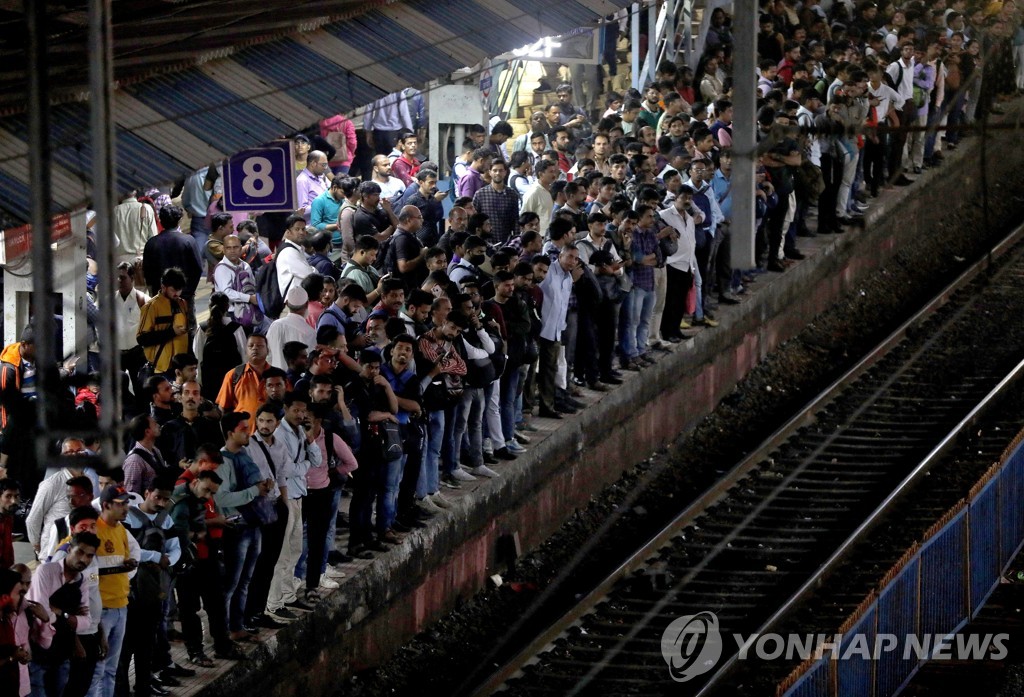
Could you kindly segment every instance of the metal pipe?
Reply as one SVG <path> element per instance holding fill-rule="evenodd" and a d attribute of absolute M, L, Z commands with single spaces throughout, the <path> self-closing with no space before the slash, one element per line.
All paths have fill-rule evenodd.
<path fill-rule="evenodd" d="M 640 31 L 639 24 L 641 20 L 640 15 L 641 7 L 641 3 L 633 3 L 630 8 L 629 21 L 631 40 L 630 44 L 631 56 L 631 65 L 632 85 L 634 89 L 642 89 L 644 82 L 644 77 L 642 74 L 642 65 L 640 57 Z"/>
<path fill-rule="evenodd" d="M 111 0 L 89 0 L 88 51 L 89 59 L 90 111 L 90 133 L 92 154 L 92 192 L 97 224 L 97 272 L 100 282 L 97 287 L 99 317 L 97 325 L 101 369 L 101 391 L 104 401 L 99 420 L 102 458 L 110 466 L 117 465 L 111 460 L 119 450 L 116 431 L 121 409 L 121 370 L 118 343 L 118 317 L 114 310 L 117 290 L 115 246 L 113 240 L 113 212 L 117 202 L 115 195 L 116 159 L 114 124 Z"/>
<path fill-rule="evenodd" d="M 749 269 L 756 265 L 755 250 L 755 216 L 756 112 L 756 55 L 757 13 L 751 8 L 736 13 L 733 24 L 734 50 L 734 74 L 751 78 L 737 80 L 733 87 L 734 120 L 732 124 L 733 153 L 731 182 L 732 211 L 730 264 L 735 269 Z"/>
<path fill-rule="evenodd" d="M 57 424 L 55 395 L 59 392 L 59 376 L 56 371 L 57 353 L 55 343 L 53 292 L 53 271 L 51 241 L 51 213 L 52 195 L 50 171 L 51 164 L 48 56 L 48 35 L 47 8 L 44 0 L 25 0 L 26 33 L 28 38 L 28 68 L 29 158 L 31 205 L 33 294 L 36 360 L 36 429 L 34 440 L 36 466 L 43 470 L 46 462 L 46 448 L 49 426 Z"/>

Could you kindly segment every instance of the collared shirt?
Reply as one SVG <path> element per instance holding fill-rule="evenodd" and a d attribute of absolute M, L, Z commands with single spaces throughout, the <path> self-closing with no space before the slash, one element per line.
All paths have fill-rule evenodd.
<path fill-rule="evenodd" d="M 912 58 L 908 64 L 904 63 L 902 58 L 890 63 L 886 70 L 887 74 L 890 76 L 895 84 L 895 88 L 900 98 L 905 102 L 912 99 L 913 95 L 914 80 L 916 61 Z"/>
<path fill-rule="evenodd" d="M 159 464 L 163 464 L 162 454 L 156 448 L 150 450 L 137 441 L 131 449 L 122 466 L 124 473 L 124 485 L 126 490 L 142 495 L 151 486 L 156 477 L 156 469 L 141 455 L 132 451 L 137 449 L 147 453 Z"/>
<path fill-rule="evenodd" d="M 372 103 L 365 113 L 363 122 L 364 130 L 369 131 L 377 130 L 382 131 L 397 131 L 401 130 L 410 131 L 414 130 L 406 99 L 401 92 L 396 92 L 384 96 Z"/>
<path fill-rule="evenodd" d="M 474 207 L 477 211 L 488 215 L 491 223 L 491 237 L 494 241 L 503 242 L 509 239 L 514 232 L 519 213 L 519 196 L 506 185 L 500 192 L 490 184 L 476 191 L 473 198 Z"/>
<path fill-rule="evenodd" d="M 731 180 L 726 177 L 717 169 L 711 182 L 711 188 L 725 221 L 731 221 L 731 208 L 732 204 L 731 185 Z"/>
<path fill-rule="evenodd" d="M 77 635 L 92 635 L 97 633 L 102 610 L 102 602 L 99 591 L 99 568 L 95 557 L 81 574 L 84 580 L 83 587 L 88 596 L 88 605 L 90 613 L 90 622 L 84 627 L 80 621 L 75 631 Z M 71 546 L 69 540 L 57 546 L 49 562 L 54 563 L 62 563 L 70 550 Z"/>
<path fill-rule="evenodd" d="M 286 476 L 288 456 L 283 444 L 279 439 L 274 438 L 273 444 L 268 443 L 259 433 L 255 433 L 250 439 L 249 445 L 244 448 L 246 452 L 259 469 L 262 479 L 274 479 L 277 484 L 267 495 L 271 500 L 280 497 L 280 486 L 287 486 Z M 269 460 L 266 453 L 269 453 Z"/>
<path fill-rule="evenodd" d="M 310 224 L 321 230 L 325 229 L 328 225 L 337 223 L 342 202 L 336 200 L 332 194 L 330 188 L 328 188 L 317 196 L 312 202 L 310 212 Z"/>
<path fill-rule="evenodd" d="M 266 399 L 265 385 L 260 380 L 263 370 L 270 366 L 269 362 L 258 370 L 249 363 L 245 363 L 239 380 L 234 384 L 234 377 L 236 369 L 225 374 L 220 390 L 215 401 L 225 411 L 244 411 L 254 415 L 256 410 Z"/>
<path fill-rule="evenodd" d="M 150 300 L 149 295 L 134 287 L 126 297 L 122 298 L 120 292 L 115 293 L 113 303 L 118 319 L 118 349 L 123 351 L 132 349 L 138 346 L 137 333 L 141 317 L 141 307 Z"/>
<path fill-rule="evenodd" d="M 699 186 L 691 179 L 685 183 L 697 191 L 697 196 L 702 195 L 708 200 L 711 212 L 710 229 L 710 234 L 714 236 L 716 229 L 725 219 L 718 202 L 718 198 L 715 194 L 710 185 L 702 180 Z"/>
<path fill-rule="evenodd" d="M 655 288 L 654 273 L 654 267 L 645 265 L 642 261 L 646 255 L 655 254 L 660 262 L 661 255 L 656 232 L 653 228 L 647 229 L 636 227 L 632 237 L 631 251 L 634 261 L 630 268 L 630 273 L 634 286 L 646 291 L 653 292 Z"/>
<path fill-rule="evenodd" d="M 258 471 L 258 467 L 243 449 L 234 454 L 225 448 L 220 451 L 223 458 L 222 464 L 217 467 L 216 472 L 223 481 L 218 491 L 214 496 L 214 501 L 225 517 L 229 518 L 238 514 L 238 508 L 254 500 L 259 494 L 259 484 L 246 485 L 238 476 L 237 469 L 241 468 L 249 480 Z"/>
<path fill-rule="evenodd" d="M 182 206 L 191 217 L 206 217 L 213 192 L 205 190 L 205 182 L 209 168 L 205 167 L 198 170 L 185 180 L 181 196 Z"/>
<path fill-rule="evenodd" d="M 688 213 L 680 214 L 674 205 L 659 212 L 662 220 L 676 230 L 679 234 L 677 249 L 675 253 L 666 259 L 666 264 L 680 271 L 689 271 L 696 267 L 695 247 L 696 243 L 695 234 L 695 219 Z"/>
<path fill-rule="evenodd" d="M 540 285 L 544 299 L 542 309 L 542 322 L 540 336 L 548 341 L 559 341 L 562 333 L 566 326 L 566 320 L 572 289 L 573 281 L 571 276 L 556 260 L 550 267 L 547 275 Z"/>
<path fill-rule="evenodd" d="M 280 243 L 278 250 L 276 266 L 279 286 L 282 298 L 286 295 L 291 286 L 300 284 L 308 276 L 315 271 L 309 263 L 304 250 L 291 241 L 285 240 Z"/>
<path fill-rule="evenodd" d="M 528 190 L 524 196 L 521 208 L 521 213 L 530 212 L 534 212 L 540 217 L 539 233 L 542 238 L 547 236 L 547 232 L 553 212 L 554 206 L 554 202 L 550 193 L 538 181 Z"/>
<path fill-rule="evenodd" d="M 307 495 L 306 476 L 310 468 L 319 466 L 322 460 L 322 454 L 320 448 L 314 443 L 308 444 L 304 430 L 295 428 L 283 419 L 275 432 L 275 440 L 280 442 L 286 454 L 285 461 L 281 468 L 288 494 L 290 499 L 297 499 Z"/>
<path fill-rule="evenodd" d="M 304 211 L 303 215 L 307 223 L 310 223 L 312 203 L 315 199 L 329 189 L 330 183 L 325 175 L 316 176 L 307 168 L 298 174 L 296 180 L 296 199 L 299 205 Z"/>
<path fill-rule="evenodd" d="M 316 332 L 306 321 L 305 317 L 296 313 L 290 313 L 278 319 L 273 321 L 267 332 L 267 341 L 269 352 L 268 359 L 272 366 L 286 370 L 288 366 L 284 356 L 284 347 L 287 342 L 296 341 L 303 343 L 311 350 L 316 346 Z"/>
<path fill-rule="evenodd" d="M 481 172 L 477 171 L 474 167 L 471 166 L 466 169 L 465 175 L 459 179 L 456 189 L 456 195 L 460 197 L 463 196 L 474 196 L 476 192 L 486 186 Z"/>
<path fill-rule="evenodd" d="M 49 617 L 49 624 L 40 627 L 44 642 L 48 644 L 55 631 L 53 624 L 59 620 L 50 603 L 50 597 L 61 588 L 70 583 L 80 583 L 80 600 L 76 608 L 60 608 L 66 612 L 73 614 L 75 610 L 82 607 L 86 608 L 85 614 L 77 615 L 77 634 L 83 629 L 88 629 L 93 622 L 99 622 L 99 617 L 93 618 L 89 595 L 89 586 L 83 573 L 77 573 L 70 582 L 65 578 L 63 561 L 53 561 L 41 564 L 36 568 L 32 576 L 32 583 L 27 594 L 27 599 L 40 604 Z"/>
<path fill-rule="evenodd" d="M 118 241 L 118 254 L 141 256 L 147 241 L 158 233 L 153 209 L 149 204 L 140 202 L 132 197 L 128 197 L 115 207 L 113 229 Z"/>

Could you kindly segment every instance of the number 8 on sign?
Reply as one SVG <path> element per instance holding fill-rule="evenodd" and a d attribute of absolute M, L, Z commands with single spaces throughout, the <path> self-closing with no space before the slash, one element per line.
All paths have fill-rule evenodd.
<path fill-rule="evenodd" d="M 225 210 L 229 212 L 290 212 L 296 209 L 294 162 L 291 141 L 276 141 L 260 147 L 241 151 L 226 160 L 223 169 L 224 177 L 223 186 Z"/>
<path fill-rule="evenodd" d="M 274 182 L 270 175 L 273 168 L 271 161 L 264 157 L 257 156 L 246 158 L 242 168 L 245 175 L 242 182 L 242 189 L 248 195 L 255 198 L 271 196 L 274 190 Z"/>

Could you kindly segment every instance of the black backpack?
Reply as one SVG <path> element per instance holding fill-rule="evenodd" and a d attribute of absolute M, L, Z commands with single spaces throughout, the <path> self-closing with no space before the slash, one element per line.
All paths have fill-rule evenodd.
<path fill-rule="evenodd" d="M 243 357 L 239 354 L 235 334 L 240 325 L 233 321 L 226 325 L 223 325 L 211 335 L 207 335 L 202 357 L 200 380 L 203 398 L 212 400 L 216 398 L 225 374 L 243 362 Z M 204 322 L 200 327 L 200 331 L 206 331 L 209 322 Z"/>
<path fill-rule="evenodd" d="M 264 315 L 272 319 L 278 319 L 284 308 L 284 295 L 288 292 L 289 288 L 280 289 L 276 267 L 277 257 L 288 247 L 281 245 L 274 254 L 268 257 L 255 273 L 255 284 L 260 308 Z M 297 249 L 293 247 L 297 253 L 301 253 Z"/>

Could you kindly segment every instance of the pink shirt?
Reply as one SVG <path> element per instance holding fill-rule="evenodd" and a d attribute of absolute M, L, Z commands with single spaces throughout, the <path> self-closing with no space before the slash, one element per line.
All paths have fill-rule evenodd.
<path fill-rule="evenodd" d="M 331 458 L 325 446 L 325 432 L 322 428 L 315 441 L 323 455 L 321 465 L 317 467 L 312 467 L 307 471 L 306 480 L 308 489 L 320 489 L 325 488 L 329 485 L 328 464 Z M 358 468 L 358 463 L 350 448 L 338 434 L 333 434 L 334 442 L 334 454 L 337 460 L 336 469 L 343 474 L 347 474 Z"/>

